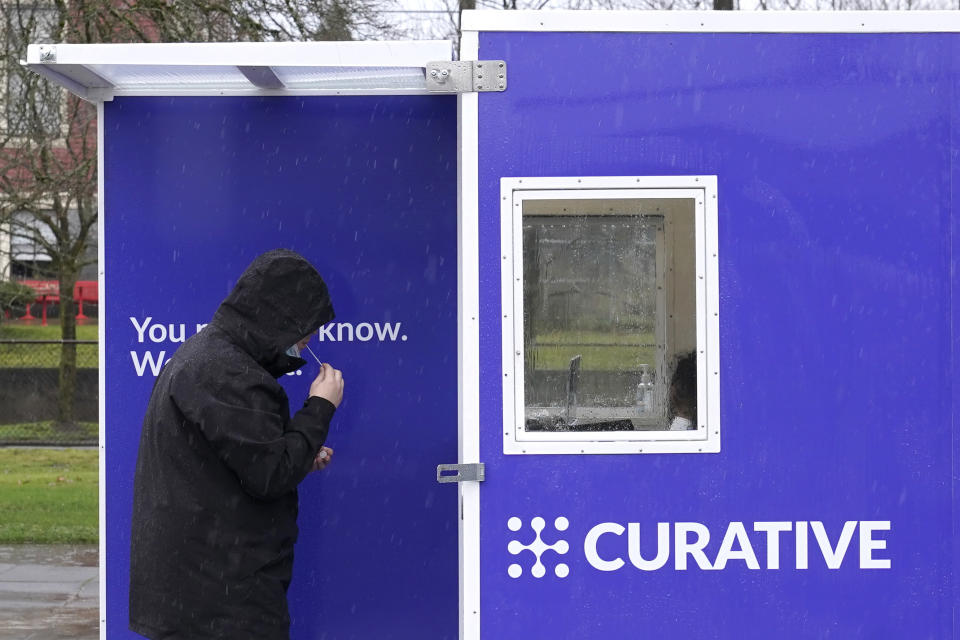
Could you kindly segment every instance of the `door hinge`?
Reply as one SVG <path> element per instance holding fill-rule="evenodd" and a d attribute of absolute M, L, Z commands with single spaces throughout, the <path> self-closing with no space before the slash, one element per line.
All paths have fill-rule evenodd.
<path fill-rule="evenodd" d="M 428 91 L 443 93 L 498 92 L 505 91 L 507 83 L 505 60 L 483 60 L 481 61 L 453 61 L 429 62 L 426 66 L 426 83 Z"/>
<path fill-rule="evenodd" d="M 485 467 L 484 463 L 472 463 L 468 464 L 442 464 L 437 466 L 437 483 L 481 482 L 485 480 Z"/>

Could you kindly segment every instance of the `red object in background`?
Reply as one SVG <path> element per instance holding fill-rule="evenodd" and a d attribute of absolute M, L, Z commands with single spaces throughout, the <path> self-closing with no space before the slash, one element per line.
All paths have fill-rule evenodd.
<path fill-rule="evenodd" d="M 47 280 L 25 280 L 21 283 L 30 287 L 37 293 L 34 302 L 42 304 L 42 326 L 47 326 L 47 302 L 60 302 L 59 282 Z M 75 285 L 73 298 L 78 302 L 79 308 L 77 319 L 82 322 L 88 318 L 83 313 L 83 302 L 98 303 L 98 283 L 94 281 L 78 281 Z M 31 313 L 30 307 L 28 303 L 23 320 L 35 320 Z"/>
<path fill-rule="evenodd" d="M 77 320 L 82 322 L 87 319 L 83 312 L 83 303 L 86 302 L 98 303 L 98 281 L 79 281 L 75 284 L 74 293 L 74 299 L 78 304 L 78 311 Z"/>
<path fill-rule="evenodd" d="M 20 283 L 33 289 L 37 294 L 38 298 L 43 295 L 54 296 L 59 296 L 59 282 L 52 280 L 24 280 Z"/>
<path fill-rule="evenodd" d="M 32 288 L 33 288 L 36 294 L 34 302 L 42 304 L 42 326 L 47 326 L 47 315 L 46 311 L 48 302 L 59 302 L 59 283 L 55 281 L 25 280 L 21 283 Z M 27 312 L 23 319 L 30 320 L 36 319 L 31 315 L 30 305 L 27 305 Z"/>

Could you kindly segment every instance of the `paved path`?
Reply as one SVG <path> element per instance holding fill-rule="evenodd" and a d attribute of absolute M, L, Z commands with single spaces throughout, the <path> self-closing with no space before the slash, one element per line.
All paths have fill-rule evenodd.
<path fill-rule="evenodd" d="M 99 638 L 99 585 L 98 552 L 95 546 L 35 545 L 17 545 L 13 546 L 0 546 L 0 640 L 95 640 Z"/>

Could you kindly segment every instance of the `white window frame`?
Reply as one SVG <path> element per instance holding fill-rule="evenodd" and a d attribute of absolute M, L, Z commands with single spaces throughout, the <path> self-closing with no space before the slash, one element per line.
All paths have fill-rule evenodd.
<path fill-rule="evenodd" d="M 715 176 L 696 176 L 644 177 L 617 177 L 501 178 L 501 255 L 503 422 L 503 450 L 505 454 L 606 454 L 649 453 L 714 453 L 720 451 L 719 388 L 719 328 L 717 234 L 717 181 Z M 522 236 L 523 203 L 527 200 L 672 199 L 694 199 L 696 246 L 696 347 L 698 376 L 698 423 L 695 431 L 529 432 L 525 429 L 523 338 L 523 275 Z M 664 357 L 665 332 L 662 321 L 657 321 L 658 360 Z M 658 281 L 663 268 L 661 251 L 658 247 Z M 665 306 L 661 293 L 658 297 L 658 319 Z"/>

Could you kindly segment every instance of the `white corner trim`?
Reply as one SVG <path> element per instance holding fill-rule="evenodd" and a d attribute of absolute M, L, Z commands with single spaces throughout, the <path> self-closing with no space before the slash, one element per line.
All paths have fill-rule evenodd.
<path fill-rule="evenodd" d="M 479 430 L 479 307 L 478 178 L 478 93 L 458 94 L 458 192 L 458 229 L 459 405 L 459 463 L 480 463 Z M 461 640 L 480 640 L 480 482 L 461 482 L 459 486 L 459 636 Z M 461 39 L 460 60 L 478 60 L 479 39 L 477 33 L 464 33 Z"/>
<path fill-rule="evenodd" d="M 589 32 L 718 32 L 741 33 L 889 33 L 960 32 L 960 12 L 952 11 L 684 11 L 526 10 L 519 11 L 473 10 L 462 12 L 462 27 L 464 31 Z"/>
<path fill-rule="evenodd" d="M 99 360 L 98 375 L 99 469 L 99 514 L 98 519 L 99 541 L 99 595 L 100 639 L 106 640 L 107 587 L 106 570 L 107 547 L 106 538 L 106 453 L 105 445 L 106 401 L 105 371 L 106 367 L 105 351 L 105 320 L 106 298 L 105 292 L 104 197 L 104 103 L 97 103 L 97 148 L 98 178 L 97 197 L 98 217 L 97 224 L 98 246 L 98 316 L 98 356 Z"/>

